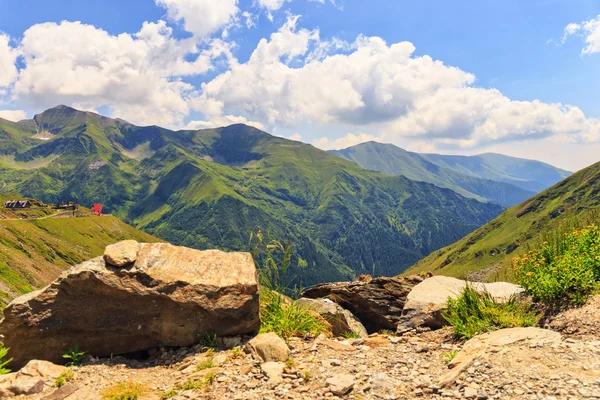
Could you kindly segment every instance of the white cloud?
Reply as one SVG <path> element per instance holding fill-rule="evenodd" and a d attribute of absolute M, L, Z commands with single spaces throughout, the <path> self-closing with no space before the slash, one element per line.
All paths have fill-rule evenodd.
<path fill-rule="evenodd" d="M 366 134 L 362 133 L 356 134 L 348 133 L 346 136 L 332 140 L 326 137 L 322 137 L 312 142 L 314 146 L 324 150 L 336 150 L 343 149 L 360 144 L 361 143 L 372 141 L 381 141 L 375 136 L 370 134 Z"/>
<path fill-rule="evenodd" d="M 572 23 L 566 26 L 564 30 L 563 43 L 571 36 L 578 35 L 582 36 L 586 46 L 582 51 L 582 54 L 591 54 L 600 52 L 600 14 L 596 18 L 580 23 Z"/>
<path fill-rule="evenodd" d="M 298 17 L 289 17 L 285 24 L 268 39 L 262 39 L 246 63 L 233 60 L 230 69 L 203 85 L 202 95 L 195 102 L 195 108 L 214 117 L 227 113 L 241 114 L 274 125 L 296 126 L 303 123 L 369 126 L 369 130 L 379 131 L 383 140 L 394 143 L 406 142 L 405 137 L 427 138 L 442 148 L 472 148 L 494 143 L 562 136 L 585 142 L 600 140 L 600 120 L 585 117 L 580 108 L 559 104 L 550 104 L 537 101 L 513 101 L 497 90 L 474 87 L 476 80 L 474 75 L 425 56 L 414 56 L 415 48 L 409 41 L 389 45 L 379 37 L 360 37 L 351 45 L 343 42 L 321 40 L 318 30 L 298 29 Z M 353 138 L 348 136 L 346 142 L 321 139 L 314 144 L 324 148 L 344 146 Z"/>
<path fill-rule="evenodd" d="M 299 133 L 294 133 L 288 137 L 289 140 L 298 141 L 302 141 L 303 136 Z"/>
<path fill-rule="evenodd" d="M 157 5 L 161 6 L 167 9 L 167 14 L 170 19 L 174 21 L 183 21 L 184 29 L 201 37 L 205 37 L 223 27 L 235 21 L 236 14 L 240 11 L 238 7 L 238 0 L 155 0 Z"/>
<path fill-rule="evenodd" d="M 189 122 L 184 129 L 190 130 L 194 130 L 215 128 L 228 126 L 234 124 L 245 124 L 254 127 L 258 129 L 264 130 L 264 126 L 262 123 L 254 121 L 248 121 L 245 117 L 239 116 L 228 115 L 220 117 L 206 121 L 201 121 L 197 120 Z"/>
<path fill-rule="evenodd" d="M 16 122 L 23 120 L 27 118 L 27 115 L 25 111 L 21 110 L 0 110 L 0 118 L 11 121 Z"/>
<path fill-rule="evenodd" d="M 210 47 L 200 52 L 192 39 L 178 41 L 172 37 L 172 31 L 162 20 L 157 23 L 145 23 L 136 35 L 122 34 L 115 36 L 93 26 L 77 22 L 47 23 L 32 26 L 24 34 L 19 51 L 24 58 L 25 64 L 14 86 L 13 94 L 18 96 L 21 101 L 39 108 L 46 108 L 61 104 L 77 104 L 83 108 L 96 108 L 107 106 L 113 110 L 113 115 L 128 119 L 135 123 L 173 126 L 179 124 L 189 112 L 187 100 L 195 94 L 195 87 L 181 81 L 180 77 L 202 73 L 211 69 L 211 60 L 229 52 L 229 45 L 218 40 L 212 41 Z M 186 57 L 195 56 L 194 61 L 188 61 Z"/>
<path fill-rule="evenodd" d="M 10 45 L 10 40 L 9 36 L 0 32 L 0 88 L 7 87 L 12 83 L 13 83 L 17 76 L 17 69 L 15 64 L 18 53 Z"/>

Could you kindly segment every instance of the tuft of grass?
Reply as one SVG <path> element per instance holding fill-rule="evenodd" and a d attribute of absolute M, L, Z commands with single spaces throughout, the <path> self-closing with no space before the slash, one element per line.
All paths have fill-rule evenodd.
<path fill-rule="evenodd" d="M 66 366 L 77 366 L 81 364 L 85 358 L 86 352 L 79 350 L 79 343 L 76 343 L 74 347 L 70 348 L 69 350 L 62 353 L 62 357 L 67 360 Z"/>
<path fill-rule="evenodd" d="M 172 398 L 178 395 L 178 393 L 176 390 L 172 389 L 161 393 L 160 398 L 160 400 L 167 400 Z"/>
<path fill-rule="evenodd" d="M 214 349 L 218 347 L 218 339 L 217 335 L 213 332 L 208 331 L 203 333 L 202 333 L 199 338 L 199 344 L 203 347 L 209 349 Z"/>
<path fill-rule="evenodd" d="M 290 370 L 294 367 L 295 363 L 295 360 L 291 358 L 289 358 L 286 360 L 285 367 L 286 369 Z"/>
<path fill-rule="evenodd" d="M 0 375 L 1 375 L 7 374 L 11 372 L 11 370 L 5 367 L 12 361 L 12 357 L 7 359 L 9 348 L 5 347 L 4 343 L 0 341 Z"/>
<path fill-rule="evenodd" d="M 146 392 L 146 388 L 141 384 L 128 381 L 129 382 L 123 382 L 115 385 L 102 391 L 101 393 L 103 400 L 137 400 Z"/>
<path fill-rule="evenodd" d="M 477 335 L 491 331 L 506 328 L 532 326 L 538 321 L 538 315 L 532 310 L 531 305 L 515 297 L 504 303 L 496 302 L 488 292 L 480 293 L 468 283 L 462 293 L 456 299 L 448 298 L 448 308 L 441 313 L 451 326 L 455 337 L 469 339 Z"/>
<path fill-rule="evenodd" d="M 209 387 L 213 382 L 215 377 L 215 373 L 210 373 L 201 379 L 189 379 L 183 383 L 176 385 L 176 389 L 183 390 L 194 390 L 205 389 Z"/>
<path fill-rule="evenodd" d="M 241 355 L 242 351 L 242 349 L 239 345 L 231 350 L 231 358 L 233 359 L 237 358 Z"/>
<path fill-rule="evenodd" d="M 197 365 L 197 370 L 200 371 L 207 369 L 212 368 L 215 366 L 214 361 L 214 350 L 213 352 L 211 348 L 207 353 L 206 357 L 202 362 Z"/>
<path fill-rule="evenodd" d="M 312 372 L 308 370 L 305 370 L 303 374 L 303 377 L 306 382 L 310 382 L 308 381 L 312 380 L 313 376 Z"/>
<path fill-rule="evenodd" d="M 73 379 L 74 375 L 74 373 L 73 369 L 69 368 L 68 368 L 60 374 L 55 381 L 53 385 L 55 387 L 60 388 Z"/>
<path fill-rule="evenodd" d="M 356 332 L 353 331 L 343 332 L 342 336 L 347 339 L 356 339 L 360 338 L 360 335 Z"/>
<path fill-rule="evenodd" d="M 261 314 L 261 333 L 274 332 L 287 341 L 290 337 L 297 336 L 301 337 L 309 334 L 316 336 L 321 333 L 329 331 L 327 322 L 322 317 L 303 306 L 297 303 L 286 304 L 282 298 L 278 293 L 268 290 L 261 290 L 261 301 L 262 305 Z"/>
<path fill-rule="evenodd" d="M 454 359 L 457 354 L 457 352 L 456 350 L 452 350 L 450 351 L 446 351 L 441 353 L 441 356 L 444 362 L 444 363 L 449 364 Z"/>
<path fill-rule="evenodd" d="M 546 234 L 548 239 L 535 249 L 531 250 L 522 256 L 513 258 L 513 269 L 516 281 L 528 290 L 535 298 L 548 305 L 559 305 L 565 303 L 577 305 L 583 305 L 591 295 L 598 289 L 600 281 L 600 228 L 594 224 L 582 229 L 575 229 L 565 234 L 560 232 Z"/>

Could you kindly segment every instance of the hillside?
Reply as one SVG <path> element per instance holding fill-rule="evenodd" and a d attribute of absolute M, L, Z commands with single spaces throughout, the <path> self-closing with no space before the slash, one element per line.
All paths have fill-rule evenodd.
<path fill-rule="evenodd" d="M 73 265 L 103 253 L 105 246 L 126 239 L 133 239 L 143 242 L 155 242 L 159 240 L 124 223 L 115 217 L 104 216 L 102 217 L 89 217 L 46 219 L 32 221 L 0 220 L 0 307 L 17 295 L 23 294 L 43 286 L 56 278 L 61 271 Z"/>
<path fill-rule="evenodd" d="M 510 276 L 511 259 L 534 243 L 543 239 L 543 234 L 562 225 L 570 224 L 572 219 L 580 220 L 591 218 L 599 212 L 600 200 L 600 162 L 572 175 L 549 189 L 518 205 L 507 210 L 495 219 L 457 242 L 433 253 L 410 268 L 406 273 L 425 271 L 431 271 L 435 274 L 463 277 L 470 273 L 478 272 L 482 279 L 501 279 Z"/>
<path fill-rule="evenodd" d="M 406 151 L 394 145 L 369 142 L 331 152 L 334 154 L 352 161 L 370 170 L 382 172 L 391 175 L 402 175 L 414 180 L 432 183 L 440 187 L 449 188 L 464 196 L 475 198 L 482 201 L 490 201 L 508 207 L 518 204 L 568 176 L 570 173 L 540 162 L 520 159 L 494 154 L 485 154 L 477 156 L 450 156 L 430 154 L 420 154 Z"/>
<path fill-rule="evenodd" d="M 304 285 L 351 278 L 359 274 L 395 275 L 429 253 L 460 238 L 496 216 L 502 210 L 498 206 L 464 198 L 453 191 L 399 177 L 393 177 L 366 170 L 353 163 L 305 144 L 276 137 L 246 125 L 234 125 L 224 128 L 193 131 L 172 131 L 158 127 L 138 127 L 125 122 L 60 106 L 17 124 L 0 123 L 0 130 L 11 131 L 13 138 L 23 139 L 3 152 L 6 162 L 0 164 L 0 179 L 6 192 L 17 192 L 46 201 L 72 200 L 85 205 L 97 202 L 104 204 L 105 209 L 137 227 L 172 243 L 202 249 L 247 250 L 250 233 L 261 227 L 277 239 L 290 239 L 294 244 L 293 273 Z"/>

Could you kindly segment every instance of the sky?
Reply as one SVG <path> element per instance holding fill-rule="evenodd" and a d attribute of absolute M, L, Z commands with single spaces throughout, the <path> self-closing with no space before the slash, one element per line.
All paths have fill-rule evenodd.
<path fill-rule="evenodd" d="M 324 150 L 343 148 L 370 140 L 394 144 L 411 151 L 465 155 L 493 152 L 541 160 L 573 172 L 600 160 L 600 0 L 220 0 L 0 0 L 0 118 L 18 121 L 60 104 L 124 119 L 139 125 L 158 125 L 174 129 L 202 129 L 244 122 L 276 135 L 309 143 Z"/>

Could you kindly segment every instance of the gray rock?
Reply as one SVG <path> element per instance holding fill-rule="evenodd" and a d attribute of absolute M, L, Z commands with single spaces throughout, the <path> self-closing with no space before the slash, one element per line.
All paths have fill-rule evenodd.
<path fill-rule="evenodd" d="M 297 302 L 322 316 L 331 326 L 332 332 L 335 336 L 343 336 L 343 335 L 351 332 L 357 334 L 361 337 L 368 337 L 367 331 L 360 321 L 349 311 L 343 308 L 336 303 L 328 299 L 320 299 L 300 298 Z"/>
<path fill-rule="evenodd" d="M 265 362 L 285 362 L 289 357 L 290 351 L 284 340 L 274 333 L 270 332 L 257 335 L 257 336 L 248 342 L 248 344 L 255 353 Z"/>
<path fill-rule="evenodd" d="M 417 285 L 408 293 L 401 317 L 398 322 L 397 333 L 402 334 L 418 327 L 425 327 L 433 329 L 438 329 L 447 324 L 441 314 L 446 309 L 448 298 L 456 298 L 464 289 L 467 283 L 466 281 L 444 276 L 435 276 L 425 280 Z M 506 282 L 486 283 L 475 282 L 470 284 L 477 290 L 489 292 L 493 298 L 500 302 L 507 301 L 512 296 L 521 296 L 526 290 L 520 286 Z"/>
<path fill-rule="evenodd" d="M 355 379 L 354 376 L 347 374 L 337 374 L 326 380 L 326 383 L 332 393 L 337 396 L 341 396 L 345 395 L 351 391 L 355 383 Z"/>
<path fill-rule="evenodd" d="M 104 254 L 104 259 L 107 264 L 116 267 L 123 267 L 131 264 L 135 262 L 142 246 L 137 241 L 131 240 L 126 240 L 106 247 Z"/>
<path fill-rule="evenodd" d="M 270 382 L 274 384 L 279 383 L 283 381 L 283 377 L 282 377 L 285 366 L 284 362 L 266 362 L 261 365 L 261 369 L 266 376 L 268 377 Z"/>

